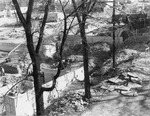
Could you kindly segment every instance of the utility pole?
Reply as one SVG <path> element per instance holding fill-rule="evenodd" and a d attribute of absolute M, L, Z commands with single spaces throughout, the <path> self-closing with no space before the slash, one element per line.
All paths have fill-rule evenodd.
<path fill-rule="evenodd" d="M 115 68 L 115 61 L 116 63 L 115 58 L 116 47 L 115 42 L 115 0 L 113 0 L 113 17 L 112 15 L 113 21 L 112 19 L 113 23 L 113 68 Z"/>

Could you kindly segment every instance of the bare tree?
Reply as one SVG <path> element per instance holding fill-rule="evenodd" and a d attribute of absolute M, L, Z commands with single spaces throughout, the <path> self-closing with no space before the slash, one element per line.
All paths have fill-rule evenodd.
<path fill-rule="evenodd" d="M 24 29 L 26 36 L 27 48 L 32 62 L 33 68 L 33 74 L 32 74 L 34 79 L 35 101 L 36 99 L 36 115 L 39 116 L 44 114 L 43 94 L 44 91 L 51 91 L 55 88 L 56 84 L 56 79 L 59 77 L 61 70 L 63 47 L 68 34 L 71 27 L 72 23 L 74 19 L 73 17 L 72 20 L 68 27 L 67 22 L 67 20 L 78 8 L 70 14 L 68 16 L 65 12 L 64 8 L 67 4 L 64 6 L 60 0 L 59 1 L 61 5 L 64 16 L 64 28 L 61 45 L 60 44 L 59 57 L 59 62 L 58 69 L 56 74 L 53 78 L 53 82 L 52 86 L 48 88 L 42 87 L 43 82 L 41 81 L 43 80 L 40 72 L 40 56 L 39 51 L 40 53 L 40 46 L 41 48 L 43 38 L 44 30 L 47 18 L 49 9 L 49 6 L 52 2 L 52 0 L 48 0 L 44 2 L 46 2 L 45 8 L 44 15 L 41 26 L 40 27 L 39 33 L 38 40 L 37 44 L 35 45 L 33 41 L 33 36 L 35 32 L 32 32 L 32 26 L 31 17 L 33 9 L 33 6 L 35 2 L 34 0 L 29 0 L 28 4 L 28 8 L 26 17 L 24 17 L 20 9 L 20 7 L 17 0 L 12 0 L 12 1 L 14 5 L 18 16 L 24 28 Z"/>
<path fill-rule="evenodd" d="M 85 85 L 84 83 L 85 89 L 85 95 L 84 97 L 88 99 L 91 98 L 90 85 L 89 73 L 88 66 L 88 47 L 86 35 L 85 30 L 85 25 L 88 14 L 91 12 L 96 2 L 96 0 L 81 0 L 81 9 L 80 9 L 75 12 L 79 25 L 81 38 L 82 38 L 83 54 L 84 70 L 84 79 L 85 77 L 84 81 Z M 76 0 L 72 0 L 73 5 L 74 9 L 78 9 L 76 8 L 78 7 L 76 2 L 74 1 Z"/>
<path fill-rule="evenodd" d="M 43 96 L 39 94 L 41 88 L 43 83 L 42 80 L 40 72 L 40 59 L 39 52 L 42 41 L 44 29 L 48 13 L 49 7 L 48 7 L 51 2 L 51 0 L 48 0 L 46 5 L 45 8 L 45 12 L 44 17 L 42 22 L 42 26 L 40 28 L 39 36 L 37 45 L 36 46 L 35 48 L 34 45 L 33 40 L 33 36 L 34 32 L 33 34 L 32 30 L 31 26 L 32 28 L 31 17 L 33 9 L 34 1 L 35 0 L 29 0 L 27 13 L 26 17 L 26 19 L 23 15 L 20 9 L 20 7 L 17 0 L 12 0 L 12 1 L 14 5 L 18 16 L 24 28 L 26 36 L 26 39 L 28 51 L 30 55 L 32 62 L 33 66 L 33 70 L 34 86 L 35 91 L 36 107 L 37 115 L 42 115 L 44 111 L 43 98 Z"/>

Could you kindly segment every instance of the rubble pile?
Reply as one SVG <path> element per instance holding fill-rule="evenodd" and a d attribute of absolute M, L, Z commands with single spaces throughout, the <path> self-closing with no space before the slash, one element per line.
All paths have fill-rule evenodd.
<path fill-rule="evenodd" d="M 49 111 L 49 116 L 55 116 L 53 115 L 57 116 L 61 115 L 62 116 L 66 116 L 66 114 L 69 114 L 67 115 L 81 112 L 86 109 L 89 104 L 88 102 L 83 101 L 83 94 L 85 93 L 81 92 L 76 92 L 78 93 L 71 92 L 73 93 L 69 93 L 64 96 L 53 103 L 53 106 L 52 104 L 50 109 L 49 107 L 50 113 Z"/>
<path fill-rule="evenodd" d="M 104 81 L 101 87 L 101 89 L 104 89 L 110 91 L 116 91 L 123 95 L 130 96 L 137 96 L 138 94 L 138 89 L 142 88 L 142 81 L 139 76 L 131 72 L 124 72 L 126 73 L 122 73 L 118 76 L 108 79 Z"/>
<path fill-rule="evenodd" d="M 0 32 L 0 37 L 7 40 L 9 38 L 17 38 L 15 39 L 20 38 L 24 38 L 25 36 L 23 31 L 21 30 L 14 29 L 10 29 L 10 31 L 4 31 Z"/>

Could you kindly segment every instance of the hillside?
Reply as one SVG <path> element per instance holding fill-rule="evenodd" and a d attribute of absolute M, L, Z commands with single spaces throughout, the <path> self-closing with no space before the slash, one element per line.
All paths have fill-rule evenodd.
<path fill-rule="evenodd" d="M 117 51 L 116 56 L 116 68 L 112 70 L 112 62 L 111 58 L 106 61 L 101 69 L 94 73 L 100 72 L 104 75 L 95 76 L 91 77 L 97 80 L 102 80 L 99 84 L 91 87 L 92 97 L 90 102 L 82 102 L 82 96 L 84 92 L 83 86 L 83 82 L 75 82 L 70 86 L 68 88 L 65 93 L 63 97 L 59 98 L 53 105 L 46 110 L 50 112 L 49 116 L 52 116 L 53 113 L 59 116 L 132 116 L 149 116 L 150 112 L 149 107 L 150 109 L 150 102 L 149 98 L 150 92 L 149 93 L 150 87 L 150 57 L 149 44 L 148 44 L 150 40 L 149 36 L 138 37 L 132 37 L 126 40 Z"/>

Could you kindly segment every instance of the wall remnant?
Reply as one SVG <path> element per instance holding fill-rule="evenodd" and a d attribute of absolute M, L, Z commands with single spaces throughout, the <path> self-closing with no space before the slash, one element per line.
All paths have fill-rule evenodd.
<path fill-rule="evenodd" d="M 34 89 L 28 91 L 23 94 L 19 94 L 15 96 L 11 96 L 9 95 L 5 96 L 5 100 L 4 102 L 6 111 L 6 115 L 12 115 L 17 116 L 21 115 L 26 116 L 33 116 L 36 110 L 35 109 L 35 96 Z M 56 88 L 53 91 L 49 92 L 45 92 L 43 93 L 44 101 L 44 107 L 46 108 L 51 104 L 52 100 L 56 99 L 56 98 L 60 97 L 64 89 L 65 90 L 74 80 L 75 82 L 75 79 L 79 80 L 83 80 L 84 78 L 84 72 L 83 67 L 78 68 L 70 72 L 59 77 L 57 80 Z M 45 87 L 50 87 L 52 85 L 52 81 L 50 81 L 43 85 Z"/>

